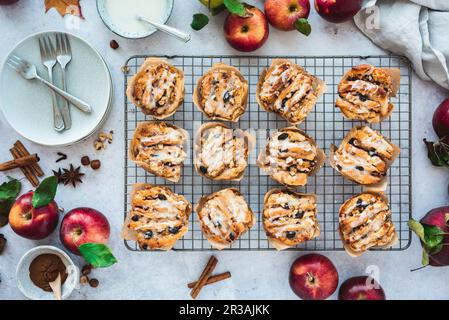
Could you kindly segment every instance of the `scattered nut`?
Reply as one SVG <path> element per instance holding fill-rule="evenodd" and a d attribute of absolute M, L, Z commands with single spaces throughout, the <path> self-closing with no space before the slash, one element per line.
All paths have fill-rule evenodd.
<path fill-rule="evenodd" d="M 88 285 L 86 284 L 90 283 L 89 278 L 85 275 L 84 275 L 80 277 L 80 284 L 83 285 Z"/>
<path fill-rule="evenodd" d="M 0 255 L 2 254 L 6 245 L 7 240 L 2 233 L 1 235 L 0 233 Z"/>
<path fill-rule="evenodd" d="M 82 268 L 81 272 L 83 276 L 88 276 L 86 275 L 90 274 L 91 270 L 92 270 L 92 266 L 90 265 L 84 265 Z"/>
<path fill-rule="evenodd" d="M 115 50 L 119 48 L 119 45 L 117 41 L 115 40 L 111 40 L 110 43 L 110 47 Z"/>
<path fill-rule="evenodd" d="M 88 166 L 90 163 L 90 158 L 87 156 L 83 156 L 81 159 L 81 164 L 85 166 Z"/>
<path fill-rule="evenodd" d="M 124 74 L 127 74 L 129 72 L 130 68 L 127 66 L 123 66 L 122 65 L 121 70 Z"/>
<path fill-rule="evenodd" d="M 89 281 L 89 285 L 94 288 L 98 287 L 99 283 L 98 279 L 92 278 L 94 279 L 90 279 Z"/>
<path fill-rule="evenodd" d="M 97 170 L 101 167 L 101 163 L 100 160 L 93 160 L 91 163 L 91 167 L 93 170 Z"/>
<path fill-rule="evenodd" d="M 97 139 L 94 143 L 94 146 L 95 150 L 99 151 L 100 150 L 104 150 L 105 148 L 104 143 L 98 140 Z"/>

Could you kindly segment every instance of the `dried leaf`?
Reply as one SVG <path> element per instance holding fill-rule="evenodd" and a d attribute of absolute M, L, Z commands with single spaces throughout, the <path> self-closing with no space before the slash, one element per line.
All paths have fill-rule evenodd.
<path fill-rule="evenodd" d="M 64 15 L 68 14 L 82 18 L 83 18 L 81 7 L 79 1 L 81 0 L 45 0 L 45 12 L 48 12 L 51 8 L 55 8 L 59 13 L 62 16 L 66 16 Z"/>

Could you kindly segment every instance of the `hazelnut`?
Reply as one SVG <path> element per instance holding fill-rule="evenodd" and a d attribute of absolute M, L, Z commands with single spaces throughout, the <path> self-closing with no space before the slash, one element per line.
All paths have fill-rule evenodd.
<path fill-rule="evenodd" d="M 90 165 L 92 166 L 90 167 L 94 170 L 98 170 L 101 166 L 101 164 L 100 160 L 93 160 Z"/>
<path fill-rule="evenodd" d="M 92 267 L 91 265 L 84 265 L 82 268 L 81 272 L 83 276 L 88 276 L 86 275 L 90 274 Z"/>
<path fill-rule="evenodd" d="M 98 140 L 97 139 L 94 143 L 94 146 L 95 150 L 104 150 L 105 148 L 104 144 L 102 144 L 104 143 Z"/>
<path fill-rule="evenodd" d="M 115 40 L 111 40 L 110 43 L 110 47 L 115 50 L 119 48 L 119 45 L 117 41 Z"/>
<path fill-rule="evenodd" d="M 89 285 L 94 288 L 98 287 L 99 283 L 98 279 L 94 278 L 89 280 Z"/>
<path fill-rule="evenodd" d="M 80 277 L 80 284 L 83 285 L 87 285 L 89 282 L 89 278 L 85 275 L 84 275 Z"/>
<path fill-rule="evenodd" d="M 83 156 L 81 159 L 81 164 L 85 166 L 88 166 L 90 163 L 90 158 L 87 156 Z"/>

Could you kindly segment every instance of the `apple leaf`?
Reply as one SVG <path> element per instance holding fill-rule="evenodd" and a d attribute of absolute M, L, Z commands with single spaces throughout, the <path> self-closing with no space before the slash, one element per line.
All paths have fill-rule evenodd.
<path fill-rule="evenodd" d="M 434 226 L 423 225 L 424 229 L 424 234 L 425 244 L 431 249 L 435 249 L 440 246 L 444 238 L 445 237 L 441 234 L 445 231 L 442 231 L 439 227 L 435 226 Z"/>
<path fill-rule="evenodd" d="M 436 166 L 441 167 L 445 167 L 449 168 L 449 145 L 448 145 L 441 141 L 436 142 L 428 141 L 427 139 L 423 139 L 424 142 L 427 148 L 428 156 L 428 157 L 433 165 Z"/>
<path fill-rule="evenodd" d="M 424 232 L 424 228 L 422 224 L 419 222 L 413 219 L 411 219 L 408 221 L 408 225 L 411 230 L 415 232 L 420 239 L 420 240 L 424 242 L 425 240 Z"/>
<path fill-rule="evenodd" d="M 244 4 L 242 3 L 238 0 L 224 0 L 224 4 L 228 11 L 241 17 L 247 17 L 247 12 Z"/>
<path fill-rule="evenodd" d="M 103 244 L 97 243 L 86 243 L 79 246 L 80 252 L 84 259 L 95 268 L 105 268 L 111 266 L 117 262 L 117 260 L 112 253 L 111 249 L 107 246 Z"/>
<path fill-rule="evenodd" d="M 13 198 L 9 199 L 0 201 L 0 227 L 2 227 L 9 223 L 9 213 L 14 203 L 15 199 L 16 198 Z"/>
<path fill-rule="evenodd" d="M 193 19 L 191 25 L 192 29 L 198 31 L 205 27 L 209 22 L 209 18 L 207 15 L 200 13 L 198 13 L 193 15 Z"/>
<path fill-rule="evenodd" d="M 10 178 L 10 181 L 4 183 L 0 185 L 0 227 L 4 226 L 8 223 L 9 213 L 11 208 L 20 192 L 21 188 L 21 182 L 16 179 Z"/>
<path fill-rule="evenodd" d="M 58 178 L 54 175 L 43 180 L 34 192 L 32 200 L 32 204 L 34 208 L 40 208 L 45 206 L 49 204 L 55 197 L 57 189 L 58 182 Z"/>
<path fill-rule="evenodd" d="M 301 19 L 296 20 L 294 25 L 296 29 L 296 30 L 305 35 L 308 36 L 310 35 L 312 30 L 311 26 L 308 21 L 308 20 L 304 18 L 299 18 Z"/>
<path fill-rule="evenodd" d="M 3 201 L 16 198 L 20 192 L 21 188 L 21 182 L 16 179 L 12 179 L 8 182 L 6 182 L 0 185 L 0 201 Z"/>
<path fill-rule="evenodd" d="M 423 249 L 422 252 L 422 265 L 425 266 L 429 265 L 429 255 L 425 249 Z"/>
<path fill-rule="evenodd" d="M 55 8 L 59 13 L 61 16 L 65 16 L 67 14 L 80 17 L 80 18 L 84 18 L 82 14 L 81 7 L 79 1 L 80 0 L 45 0 L 45 12 L 48 12 L 51 8 Z"/>

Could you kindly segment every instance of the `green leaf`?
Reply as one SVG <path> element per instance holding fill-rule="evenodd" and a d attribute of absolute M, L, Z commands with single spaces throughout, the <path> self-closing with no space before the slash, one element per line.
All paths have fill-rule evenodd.
<path fill-rule="evenodd" d="M 295 25 L 296 30 L 305 35 L 308 36 L 310 35 L 312 30 L 311 26 L 308 21 L 308 20 L 304 18 L 301 18 L 296 21 L 295 22 L 294 27 Z"/>
<path fill-rule="evenodd" d="M 428 157 L 434 166 L 443 167 L 443 166 L 449 168 L 449 146 L 443 142 L 442 141 L 434 142 L 423 139 L 424 142 L 427 148 L 428 153 Z"/>
<path fill-rule="evenodd" d="M 241 17 L 247 17 L 247 12 L 244 4 L 242 3 L 238 0 L 224 0 L 224 4 L 228 10 L 228 11 Z"/>
<path fill-rule="evenodd" d="M 207 15 L 200 13 L 198 13 L 193 15 L 193 19 L 191 25 L 192 29 L 198 31 L 205 27 L 209 22 L 209 19 Z"/>
<path fill-rule="evenodd" d="M 37 188 L 34 193 L 32 200 L 32 204 L 34 208 L 38 208 L 43 207 L 49 204 L 55 197 L 57 189 L 58 181 L 57 177 L 52 176 L 43 180 Z"/>
<path fill-rule="evenodd" d="M 411 219 L 408 221 L 408 225 L 410 229 L 416 233 L 421 240 L 422 241 L 424 242 L 425 240 L 424 228 L 422 224 L 419 222 L 413 219 Z"/>
<path fill-rule="evenodd" d="M 427 266 L 429 263 L 429 256 L 426 250 L 424 248 L 422 251 L 422 264 L 423 266 Z"/>
<path fill-rule="evenodd" d="M 0 227 L 2 227 L 9 223 L 9 213 L 15 201 L 15 197 L 10 199 L 0 201 Z"/>
<path fill-rule="evenodd" d="M 424 231 L 424 242 L 429 248 L 430 249 L 436 249 L 442 242 L 444 238 L 445 237 L 441 234 L 445 232 L 439 228 L 440 227 L 434 226 L 423 225 Z"/>
<path fill-rule="evenodd" d="M 0 201 L 10 200 L 11 199 L 15 199 L 18 195 L 20 193 L 21 187 L 21 182 L 16 179 L 14 179 L 0 185 Z"/>
<path fill-rule="evenodd" d="M 118 262 L 112 253 L 110 248 L 104 244 L 96 243 L 86 243 L 79 246 L 80 253 L 89 264 L 96 268 L 106 268 Z"/>

